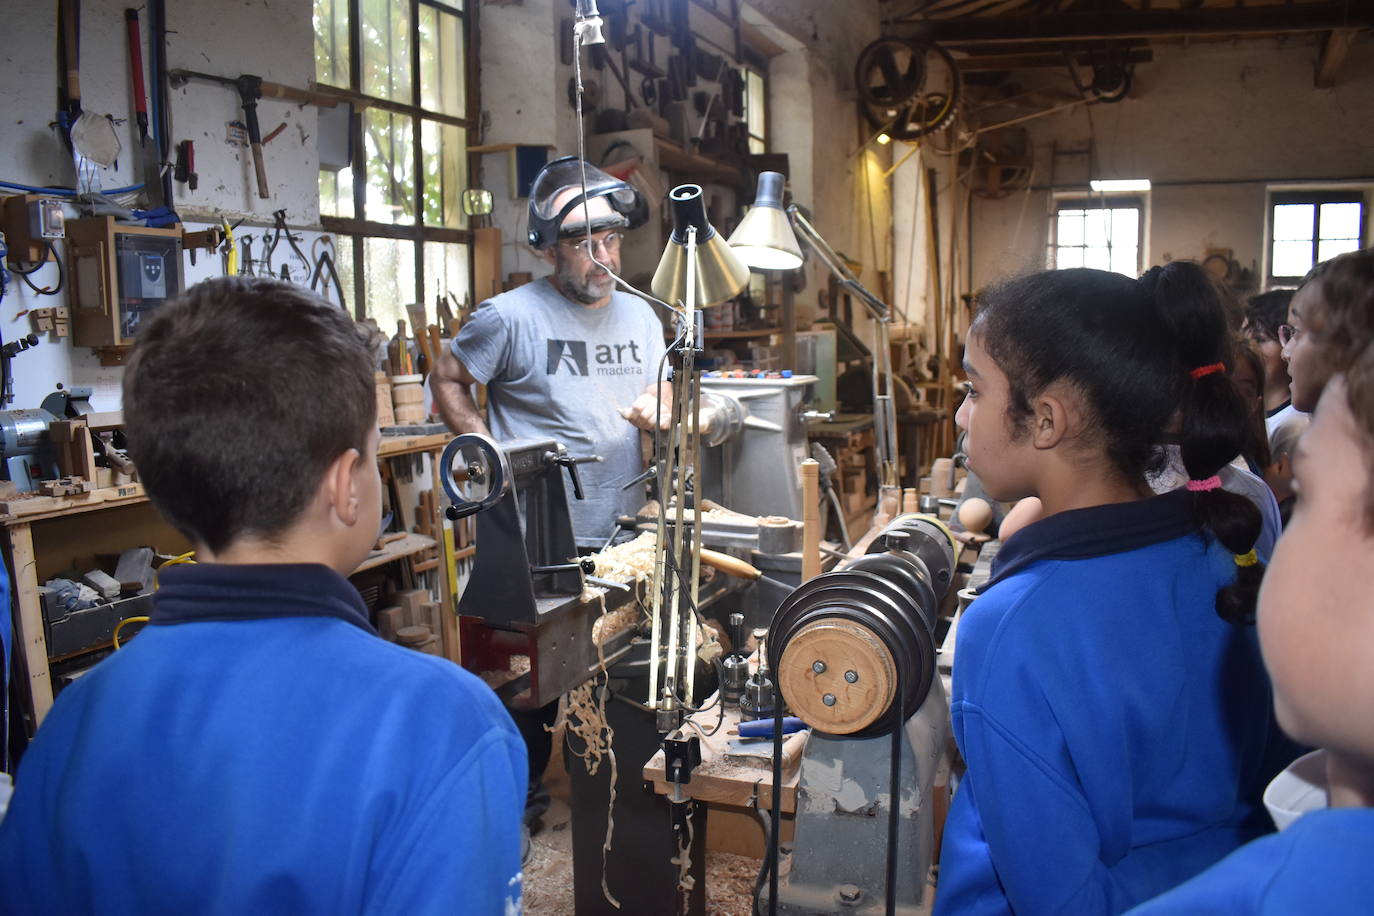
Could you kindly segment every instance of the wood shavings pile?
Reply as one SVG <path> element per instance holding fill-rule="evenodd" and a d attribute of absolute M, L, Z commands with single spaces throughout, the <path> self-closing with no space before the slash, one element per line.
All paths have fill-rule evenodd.
<path fill-rule="evenodd" d="M 610 770 L 606 836 L 604 841 L 601 886 L 604 898 L 617 910 L 622 906 L 611 892 L 606 879 L 606 859 L 611 849 L 614 829 L 614 810 L 618 769 L 613 747 L 614 731 L 607 720 L 606 711 L 608 688 L 597 691 L 596 686 L 606 673 L 606 665 L 602 642 L 596 641 L 596 626 L 604 623 L 606 618 L 604 598 L 602 604 L 603 613 L 593 626 L 593 639 L 597 649 L 600 675 L 568 692 L 565 705 L 565 739 L 568 751 L 582 759 L 589 775 L 596 775 L 603 757 L 608 761 Z M 583 747 L 579 751 L 572 740 L 579 737 Z"/>
<path fill-rule="evenodd" d="M 633 540 L 613 546 L 590 556 L 596 565 L 595 575 L 601 578 L 627 582 L 647 581 L 652 579 L 653 571 L 656 536 L 653 532 L 643 532 Z"/>
<path fill-rule="evenodd" d="M 479 673 L 479 677 L 490 687 L 495 689 L 504 685 L 527 673 L 531 670 L 530 656 L 521 654 L 511 656 L 509 668 L 503 671 L 484 671 Z"/>
<path fill-rule="evenodd" d="M 604 614 L 595 621 L 592 628 L 592 640 L 599 646 L 603 645 L 614 636 L 637 623 L 640 616 L 639 604 L 635 603 L 624 606 L 619 609 L 608 614 Z"/>

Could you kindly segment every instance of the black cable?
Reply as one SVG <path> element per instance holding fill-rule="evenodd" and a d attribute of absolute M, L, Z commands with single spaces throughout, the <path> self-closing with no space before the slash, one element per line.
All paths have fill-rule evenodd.
<path fill-rule="evenodd" d="M 751 912 L 752 916 L 762 916 L 759 904 L 760 892 L 771 871 L 772 860 L 768 852 L 771 847 L 771 831 L 770 820 L 759 807 L 757 803 L 757 785 L 756 783 L 754 803 L 754 815 L 761 827 L 763 834 L 763 847 L 765 851 L 754 884 Z"/>
<path fill-rule="evenodd" d="M 898 715 L 893 728 L 890 767 L 889 812 L 885 911 L 887 916 L 895 916 L 896 909 L 897 857 L 899 841 L 900 782 L 902 741 L 904 737 L 905 713 L 905 699 L 902 682 L 902 671 L 898 669 L 896 698 Z M 924 876 L 918 876 L 918 880 L 924 880 Z"/>
<path fill-rule="evenodd" d="M 18 274 L 23 282 L 38 295 L 53 296 L 61 292 L 64 285 L 65 277 L 60 258 L 51 240 L 45 242 L 45 247 L 57 269 L 58 275 L 56 287 L 39 287 L 29 277 L 49 262 L 46 258 L 38 263 L 34 268 L 27 270 L 10 268 L 11 271 Z"/>
<path fill-rule="evenodd" d="M 769 881 L 769 916 L 776 916 L 778 903 L 780 867 L 780 842 L 782 778 L 783 732 L 783 717 L 781 713 L 780 693 L 774 686 L 773 708 L 774 722 L 772 771 L 771 825 L 770 846 L 767 854 L 771 857 Z"/>

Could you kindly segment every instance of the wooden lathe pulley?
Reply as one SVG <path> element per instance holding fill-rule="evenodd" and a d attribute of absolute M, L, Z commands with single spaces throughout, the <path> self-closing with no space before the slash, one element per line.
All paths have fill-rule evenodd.
<path fill-rule="evenodd" d="M 924 516 L 903 516 L 892 523 L 873 543 L 869 554 L 800 585 L 780 606 L 769 632 L 768 653 L 783 698 L 792 712 L 817 731 L 864 738 L 889 733 L 923 702 L 936 672 L 934 632 L 939 603 L 954 578 L 955 542 L 941 522 Z"/>

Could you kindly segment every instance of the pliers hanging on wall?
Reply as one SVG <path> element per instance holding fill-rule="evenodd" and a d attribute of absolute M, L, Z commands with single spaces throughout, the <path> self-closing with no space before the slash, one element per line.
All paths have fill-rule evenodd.
<path fill-rule="evenodd" d="M 310 281 L 310 290 L 317 291 L 327 298 L 328 285 L 332 284 L 337 294 L 340 306 L 347 313 L 348 311 L 345 294 L 338 274 L 333 256 L 334 245 L 331 236 L 319 236 L 312 245 L 312 255 L 314 255 L 314 268 Z"/>

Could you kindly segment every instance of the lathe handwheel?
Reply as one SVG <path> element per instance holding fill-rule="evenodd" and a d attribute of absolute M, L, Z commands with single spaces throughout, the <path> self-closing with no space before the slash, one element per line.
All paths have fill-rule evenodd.
<path fill-rule="evenodd" d="M 448 443 L 440 459 L 440 481 L 452 504 L 445 511 L 446 517 L 452 522 L 489 508 L 497 503 L 510 489 L 512 475 L 506 453 L 494 440 L 482 434 L 466 433 L 456 437 Z"/>
<path fill-rule="evenodd" d="M 830 734 L 852 734 L 868 727 L 878 720 L 891 706 L 897 690 L 897 670 L 892 654 L 878 635 L 861 623 L 837 617 L 818 620 L 802 627 L 788 642 L 777 669 L 781 690 L 793 712 L 809 726 Z"/>

